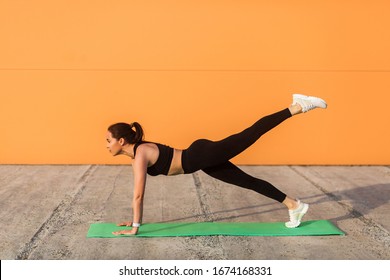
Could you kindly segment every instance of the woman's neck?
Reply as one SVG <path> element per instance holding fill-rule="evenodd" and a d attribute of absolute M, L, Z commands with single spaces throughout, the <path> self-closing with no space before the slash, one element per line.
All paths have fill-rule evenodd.
<path fill-rule="evenodd" d="M 124 145 L 122 149 L 121 154 L 124 155 L 128 156 L 134 159 L 134 144 L 128 144 Z"/>

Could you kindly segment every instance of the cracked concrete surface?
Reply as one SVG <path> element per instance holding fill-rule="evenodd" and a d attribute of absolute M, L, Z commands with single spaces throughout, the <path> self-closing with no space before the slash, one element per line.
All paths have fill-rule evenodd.
<path fill-rule="evenodd" d="M 197 259 L 201 260 L 238 259 L 359 259 L 390 259 L 390 217 L 390 168 L 386 166 L 240 166 L 247 172 L 257 177 L 267 180 L 291 196 L 300 198 L 311 205 L 305 220 L 328 219 L 345 232 L 346 236 L 262 237 L 218 236 L 154 238 L 87 239 L 86 234 L 91 223 L 100 222 L 118 222 L 131 219 L 131 205 L 133 178 L 131 166 L 121 165 L 0 165 L 0 259 L 142 259 Z M 250 191 L 218 181 L 201 172 L 187 175 L 148 177 L 144 208 L 144 222 L 222 221 L 226 222 L 285 221 L 288 215 L 283 205 Z"/>

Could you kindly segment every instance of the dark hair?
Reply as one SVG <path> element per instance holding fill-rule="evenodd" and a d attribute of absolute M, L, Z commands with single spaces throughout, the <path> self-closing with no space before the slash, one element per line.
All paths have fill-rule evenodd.
<path fill-rule="evenodd" d="M 111 132 L 113 138 L 117 139 L 118 141 L 121 137 L 122 138 L 129 144 L 135 144 L 142 141 L 144 137 L 144 133 L 142 127 L 139 123 L 135 122 L 134 122 L 130 124 L 126 123 L 118 123 L 111 125 L 108 129 L 109 132 Z M 135 128 L 135 130 L 132 129 Z"/>

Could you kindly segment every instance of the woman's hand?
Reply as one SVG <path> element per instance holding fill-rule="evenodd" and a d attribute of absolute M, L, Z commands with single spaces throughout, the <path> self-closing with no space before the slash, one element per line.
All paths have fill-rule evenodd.
<path fill-rule="evenodd" d="M 130 230 L 124 230 L 113 232 L 112 232 L 113 234 L 118 236 L 119 235 L 136 235 L 138 231 L 138 227 L 134 227 Z"/>
<path fill-rule="evenodd" d="M 127 221 L 117 224 L 117 226 L 122 226 L 131 227 L 132 225 L 132 221 Z"/>
<path fill-rule="evenodd" d="M 133 235 L 137 234 L 138 230 L 138 228 L 136 227 L 131 228 L 133 229 L 127 230 L 122 230 L 114 232 L 111 232 L 115 235 Z M 132 221 L 126 221 L 118 224 L 116 225 L 119 226 L 132 227 Z"/>

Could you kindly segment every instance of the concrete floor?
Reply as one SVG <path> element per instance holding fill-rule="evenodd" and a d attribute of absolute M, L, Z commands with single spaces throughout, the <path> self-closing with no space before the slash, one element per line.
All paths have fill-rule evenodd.
<path fill-rule="evenodd" d="M 345 232 L 346 236 L 262 237 L 234 237 L 230 236 L 155 238 L 87 239 L 86 235 L 90 224 L 96 222 L 118 222 L 131 219 L 131 205 L 133 174 L 130 166 L 78 165 L 0 165 L 0 259 L 42 259 L 46 260 L 89 259 L 132 259 L 149 260 L 153 259 L 192 260 L 278 259 L 365 260 L 390 259 L 390 202 L 390 168 L 386 166 L 241 166 L 246 172 L 269 181 L 291 196 L 297 197 L 312 205 L 304 220 L 329 219 Z M 217 181 L 201 172 L 189 175 L 148 177 L 144 210 L 144 222 L 203 221 L 237 221 L 244 222 L 267 221 L 286 221 L 288 214 L 283 206 L 256 193 Z"/>

